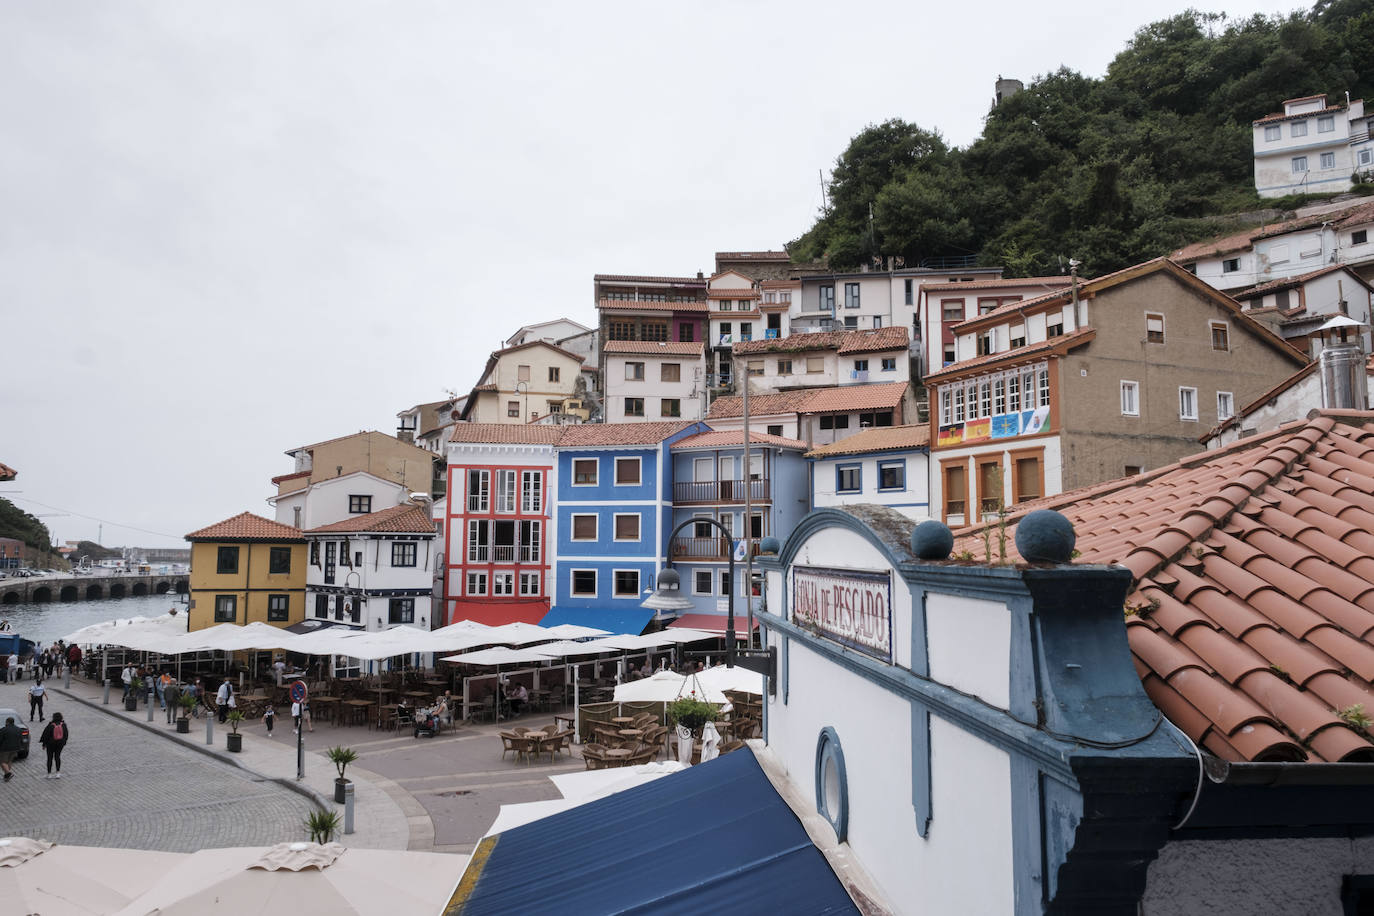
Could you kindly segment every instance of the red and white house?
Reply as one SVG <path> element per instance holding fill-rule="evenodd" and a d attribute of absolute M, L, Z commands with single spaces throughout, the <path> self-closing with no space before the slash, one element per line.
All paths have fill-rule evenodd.
<path fill-rule="evenodd" d="M 554 445 L 564 430 L 559 426 L 457 423 L 448 444 L 448 496 L 444 522 L 446 559 L 444 623 L 467 619 L 495 625 L 518 621 L 536 624 L 551 609 L 554 532 L 550 499 L 555 483 Z"/>

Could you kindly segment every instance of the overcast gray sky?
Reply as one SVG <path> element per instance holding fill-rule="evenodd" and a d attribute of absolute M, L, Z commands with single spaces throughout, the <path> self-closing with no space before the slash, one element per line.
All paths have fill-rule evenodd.
<path fill-rule="evenodd" d="M 182 534 L 246 509 L 269 516 L 270 477 L 292 470 L 285 449 L 364 429 L 394 430 L 396 411 L 472 385 L 486 355 L 519 325 L 564 315 L 591 325 L 593 273 L 710 273 L 714 251 L 777 248 L 808 228 L 820 205 L 819 176 L 863 126 L 896 117 L 920 124 L 962 147 L 977 137 L 998 74 L 1028 80 L 1063 65 L 1097 77 L 1138 27 L 1185 9 L 1184 1 L 956 4 L 751 2 L 677 4 L 408 2 L 0 2 L 0 461 L 21 471 L 0 493 L 43 518 L 58 539 L 94 538 L 101 518 L 106 545 L 184 546 Z M 1227 8 L 1232 16 L 1289 11 L 1294 3 Z"/>

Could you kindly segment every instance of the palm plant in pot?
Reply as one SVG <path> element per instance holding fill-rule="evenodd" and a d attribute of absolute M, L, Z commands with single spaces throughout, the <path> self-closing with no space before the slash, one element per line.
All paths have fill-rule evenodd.
<path fill-rule="evenodd" d="M 226 736 L 227 748 L 229 752 L 240 752 L 242 745 L 242 736 L 238 732 L 238 726 L 243 721 L 244 717 L 243 713 L 237 709 L 233 709 L 227 714 L 226 719 L 232 731 Z"/>
<path fill-rule="evenodd" d="M 679 727 L 679 759 L 684 763 L 690 763 L 695 741 L 701 737 L 702 730 L 706 723 L 714 720 L 719 714 L 717 705 L 701 700 L 694 694 L 681 697 L 666 706 L 666 712 L 670 720 Z"/>
<path fill-rule="evenodd" d="M 357 760 L 359 756 L 357 752 L 352 749 L 341 746 L 335 746 L 326 752 L 327 758 L 335 765 L 338 772 L 338 777 L 335 781 L 335 802 L 341 804 L 346 803 L 345 788 L 351 781 L 345 778 L 346 767 Z"/>
<path fill-rule="evenodd" d="M 195 706 L 197 701 L 193 693 L 182 693 L 177 700 L 180 714 L 176 722 L 176 729 L 178 733 L 186 734 L 189 733 L 189 720 L 191 713 Z"/>

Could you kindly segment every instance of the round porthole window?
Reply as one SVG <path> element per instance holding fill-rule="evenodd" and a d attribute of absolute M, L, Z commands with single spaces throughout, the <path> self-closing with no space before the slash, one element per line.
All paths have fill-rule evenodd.
<path fill-rule="evenodd" d="M 827 727 L 820 733 L 816 752 L 815 777 L 816 804 L 818 813 L 832 825 L 839 842 L 845 842 L 847 837 L 848 799 L 846 773 L 843 754 L 838 736 L 833 728 Z"/>

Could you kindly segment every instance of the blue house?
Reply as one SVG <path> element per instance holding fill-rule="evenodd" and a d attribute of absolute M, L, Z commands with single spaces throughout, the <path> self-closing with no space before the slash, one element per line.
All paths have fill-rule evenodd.
<path fill-rule="evenodd" d="M 667 553 L 667 538 L 672 526 L 672 444 L 709 428 L 701 422 L 594 424 L 567 427 L 555 449 L 557 465 L 557 498 L 554 505 L 557 552 L 553 612 L 559 622 L 574 622 L 620 632 L 640 633 L 655 612 L 639 607 Z"/>
<path fill-rule="evenodd" d="M 675 442 L 671 447 L 673 470 L 673 526 L 696 519 L 671 540 L 671 556 L 682 583 L 683 595 L 692 599 L 700 614 L 723 615 L 709 619 L 679 620 L 680 625 L 723 631 L 728 598 L 732 591 L 741 600 L 746 594 L 743 564 L 736 563 L 736 581 L 731 582 L 728 563 L 730 544 L 706 519 L 715 519 L 737 539 L 747 537 L 755 554 L 762 537 L 784 538 L 810 510 L 805 442 L 754 431 L 750 433 L 749 468 L 745 468 L 743 430 L 707 431 Z M 735 610 L 742 615 L 747 605 L 738 599 Z M 742 632 L 745 624 L 740 621 L 736 632 Z M 745 519 L 747 494 L 749 517 Z"/>

